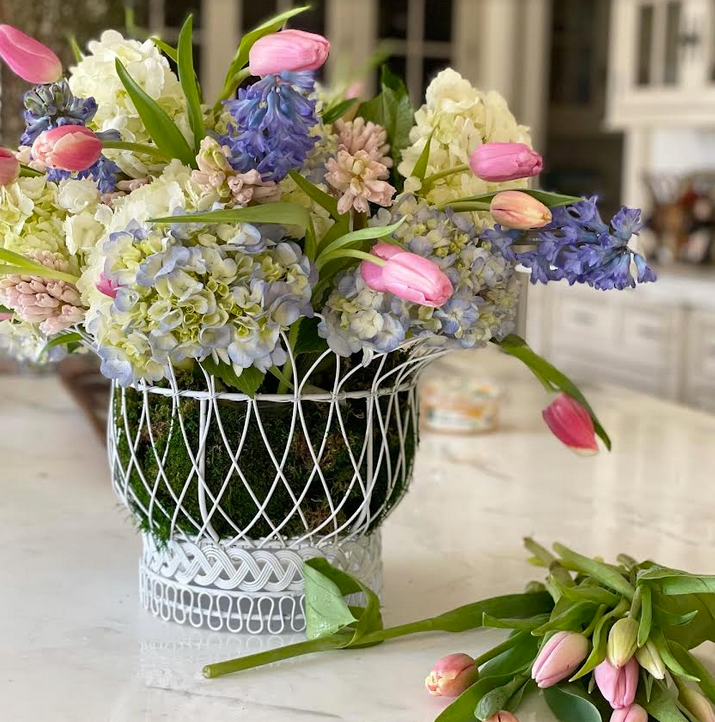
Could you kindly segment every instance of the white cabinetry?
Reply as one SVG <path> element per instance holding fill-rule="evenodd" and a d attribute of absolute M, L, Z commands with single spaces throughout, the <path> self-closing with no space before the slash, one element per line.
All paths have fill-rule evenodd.
<path fill-rule="evenodd" d="M 530 287 L 527 308 L 527 338 L 537 351 L 545 355 L 566 373 L 578 378 L 617 384 L 665 398 L 715 411 L 715 277 L 698 276 L 691 278 L 664 275 L 653 287 L 642 286 L 634 291 L 602 292 L 585 287 L 569 287 L 564 284 Z"/>

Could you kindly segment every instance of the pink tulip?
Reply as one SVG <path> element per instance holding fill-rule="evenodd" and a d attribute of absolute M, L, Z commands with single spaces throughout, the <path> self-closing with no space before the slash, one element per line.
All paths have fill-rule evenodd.
<path fill-rule="evenodd" d="M 556 437 L 578 455 L 589 456 L 598 453 L 598 446 L 596 440 L 593 421 L 589 413 L 583 405 L 565 393 L 560 393 L 554 401 L 542 411 L 542 415 L 548 427 Z"/>
<path fill-rule="evenodd" d="M 20 169 L 20 165 L 19 161 L 15 155 L 11 150 L 4 148 L 0 148 L 0 186 L 6 186 L 13 182 L 19 177 Z"/>
<path fill-rule="evenodd" d="M 634 657 L 626 665 L 617 669 L 606 660 L 597 666 L 594 671 L 595 681 L 601 693 L 614 709 L 623 709 L 633 704 L 638 684 L 640 667 Z"/>
<path fill-rule="evenodd" d="M 637 704 L 632 704 L 632 705 L 619 709 L 614 710 L 610 718 L 610 722 L 648 722 L 648 714 L 644 708 Z"/>
<path fill-rule="evenodd" d="M 115 298 L 120 285 L 115 281 L 111 279 L 102 272 L 100 276 L 100 280 L 95 284 L 96 289 L 108 297 Z"/>
<path fill-rule="evenodd" d="M 539 688 L 547 688 L 570 676 L 588 655 L 590 645 L 588 639 L 582 635 L 574 632 L 561 631 L 556 633 L 544 644 L 533 665 L 531 674 Z"/>
<path fill-rule="evenodd" d="M 4 321 L 13 319 L 15 313 L 11 312 L 3 312 L 1 313 L 0 314 L 0 321 Z"/>
<path fill-rule="evenodd" d="M 490 142 L 482 145 L 475 149 L 471 155 L 469 164 L 471 169 L 476 176 L 486 181 L 493 182 L 501 182 L 534 176 L 539 174 L 543 167 L 542 157 L 528 146 L 520 143 Z"/>
<path fill-rule="evenodd" d="M 504 191 L 497 194 L 491 201 L 490 210 L 495 220 L 503 226 L 507 228 L 527 230 L 542 227 L 550 223 L 552 216 L 551 211 L 542 203 L 526 193 L 519 191 Z"/>
<path fill-rule="evenodd" d="M 289 71 L 298 72 L 318 69 L 325 63 L 330 51 L 330 42 L 323 36 L 299 30 L 285 30 L 262 37 L 256 41 L 249 52 L 249 69 L 252 75 L 261 76 Z"/>
<path fill-rule="evenodd" d="M 519 722 L 518 718 L 513 714 L 509 711 L 501 710 L 496 713 L 484 721 L 487 722 Z"/>
<path fill-rule="evenodd" d="M 0 24 L 0 56 L 7 64 L 13 72 L 23 79 L 34 84 L 45 84 L 57 81 L 62 77 L 62 64 L 57 55 L 43 44 L 14 27 L 6 24 Z"/>
<path fill-rule="evenodd" d="M 94 164 L 102 154 L 102 143 L 99 139 L 90 129 L 77 125 L 65 125 L 44 132 L 36 139 L 32 147 L 32 154 L 34 158 L 49 167 L 75 172 L 85 170 Z"/>
<path fill-rule="evenodd" d="M 377 243 L 372 250 L 372 254 L 387 261 L 383 267 L 368 261 L 363 261 L 360 268 L 361 275 L 366 284 L 375 291 L 392 293 L 402 299 L 425 306 L 436 307 L 442 306 L 451 296 L 454 290 L 452 284 L 436 263 L 413 253 L 408 252 L 396 246 L 384 243 Z"/>
<path fill-rule="evenodd" d="M 454 697 L 458 696 L 478 680 L 478 671 L 474 663 L 474 659 L 465 653 L 456 653 L 441 657 L 425 680 L 425 685 L 431 696 L 441 696 Z"/>

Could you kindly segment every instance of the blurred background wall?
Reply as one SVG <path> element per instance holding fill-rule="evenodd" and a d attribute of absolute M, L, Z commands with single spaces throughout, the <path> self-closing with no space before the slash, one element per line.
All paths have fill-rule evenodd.
<path fill-rule="evenodd" d="M 637 292 L 605 295 L 585 288 L 562 298 L 559 284 L 530 290 L 527 333 L 531 343 L 577 377 L 614 382 L 715 411 L 715 0 L 312 0 L 313 9 L 291 21 L 293 26 L 330 36 L 334 49 L 323 79 L 328 82 L 364 75 L 367 93 L 376 87 L 377 69 L 367 67 L 378 49 L 389 54 L 388 64 L 405 77 L 415 104 L 422 102 L 425 88 L 437 72 L 450 64 L 477 85 L 502 92 L 520 121 L 531 126 L 534 143 L 546 158 L 540 186 L 576 195 L 597 194 L 606 216 L 625 204 L 643 207 L 648 224 L 641 237 L 647 256 L 658 265 L 660 282 Z M 242 32 L 271 15 L 303 2 L 293 0 L 0 0 L 0 20 L 14 24 L 57 49 L 69 63 L 68 36 L 75 35 L 81 47 L 102 28 L 130 26 L 129 33 L 144 39 L 153 33 L 172 43 L 187 12 L 194 12 L 199 70 L 206 97 L 215 95 Z M 22 122 L 18 109 L 24 85 L 3 68 L 0 80 L 0 138 L 6 146 L 16 142 Z"/>

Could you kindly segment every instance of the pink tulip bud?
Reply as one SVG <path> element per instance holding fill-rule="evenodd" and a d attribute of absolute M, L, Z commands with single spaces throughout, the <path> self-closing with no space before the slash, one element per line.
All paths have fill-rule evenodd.
<path fill-rule="evenodd" d="M 120 285 L 115 281 L 106 276 L 104 272 L 100 273 L 100 280 L 95 285 L 96 289 L 108 297 L 115 298 Z"/>
<path fill-rule="evenodd" d="M 542 415 L 548 427 L 557 438 L 577 454 L 587 456 L 598 453 L 598 446 L 596 440 L 593 421 L 587 409 L 573 398 L 564 393 L 560 393 L 554 401 L 542 411 Z"/>
<path fill-rule="evenodd" d="M 345 99 L 358 99 L 364 97 L 366 94 L 366 86 L 364 80 L 358 80 L 350 85 L 347 90 L 345 94 Z"/>
<path fill-rule="evenodd" d="M 616 668 L 606 659 L 593 670 L 596 683 L 603 696 L 614 709 L 623 709 L 633 704 L 638 684 L 640 667 L 634 657 L 626 665 L 620 668 Z"/>
<path fill-rule="evenodd" d="M 4 148 L 0 148 L 0 186 L 6 186 L 13 182 L 19 177 L 20 169 L 20 162 L 11 150 Z"/>
<path fill-rule="evenodd" d="M 610 718 L 610 722 L 648 722 L 648 714 L 644 708 L 637 704 L 632 704 L 632 705 L 619 709 L 614 710 Z"/>
<path fill-rule="evenodd" d="M 528 146 L 520 143 L 490 142 L 482 145 L 475 149 L 471 155 L 469 165 L 474 174 L 481 179 L 491 182 L 501 182 L 534 176 L 539 174 L 543 167 L 542 157 Z"/>
<path fill-rule="evenodd" d="M 36 139 L 32 147 L 32 153 L 34 158 L 49 167 L 73 172 L 85 170 L 94 164 L 102 154 L 102 142 L 90 129 L 77 125 L 65 125 L 44 132 Z"/>
<path fill-rule="evenodd" d="M 15 313 L 11 312 L 3 312 L 1 313 L 0 314 L 0 321 L 5 321 L 13 319 Z"/>
<path fill-rule="evenodd" d="M 361 275 L 366 284 L 375 291 L 392 293 L 402 299 L 425 306 L 436 307 L 442 306 L 451 296 L 454 290 L 451 282 L 436 263 L 419 255 L 405 251 L 397 246 L 379 242 L 372 249 L 372 254 L 387 261 L 384 267 L 364 260 L 360 268 Z"/>
<path fill-rule="evenodd" d="M 678 699 L 689 712 L 700 722 L 715 722 L 715 713 L 712 706 L 706 697 L 696 690 L 690 687 L 684 687 L 679 693 Z"/>
<path fill-rule="evenodd" d="M 254 43 L 249 52 L 249 69 L 252 75 L 261 76 L 288 71 L 298 72 L 318 69 L 325 63 L 330 51 L 330 43 L 327 39 L 320 35 L 298 30 L 285 30 L 262 37 Z"/>
<path fill-rule="evenodd" d="M 441 657 L 425 680 L 425 685 L 431 696 L 457 697 L 478 680 L 478 671 L 474 663 L 474 659 L 465 653 L 456 653 Z"/>
<path fill-rule="evenodd" d="M 540 651 L 532 667 L 532 677 L 536 682 L 539 688 L 547 688 L 570 676 L 588 655 L 590 646 L 588 639 L 582 635 L 574 632 L 560 631 L 549 638 Z"/>
<path fill-rule="evenodd" d="M 485 722 L 519 722 L 518 718 L 510 712 L 502 710 L 488 718 Z"/>
<path fill-rule="evenodd" d="M 0 24 L 0 56 L 7 64 L 13 72 L 23 79 L 34 84 L 45 84 L 57 81 L 62 77 L 62 64 L 57 55 L 43 44 L 14 27 L 6 24 Z"/>
<path fill-rule="evenodd" d="M 508 228 L 525 230 L 535 228 L 540 228 L 550 223 L 552 218 L 551 211 L 542 203 L 526 193 L 519 191 L 504 191 L 497 194 L 491 201 L 490 210 L 495 220 L 503 226 Z"/>

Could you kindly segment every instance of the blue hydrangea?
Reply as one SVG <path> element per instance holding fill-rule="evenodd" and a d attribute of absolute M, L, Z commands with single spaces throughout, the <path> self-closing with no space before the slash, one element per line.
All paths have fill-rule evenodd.
<path fill-rule="evenodd" d="M 25 93 L 24 98 L 26 129 L 22 136 L 21 141 L 23 145 L 30 146 L 43 131 L 66 125 L 80 125 L 85 126 L 94 116 L 97 110 L 97 104 L 94 98 L 78 98 L 73 95 L 66 80 L 64 79 L 55 83 L 40 85 Z"/>
<path fill-rule="evenodd" d="M 490 242 L 480 239 L 474 225 L 465 217 L 429 206 L 427 202 L 408 194 L 400 197 L 391 211 L 381 210 L 370 222 L 374 225 L 387 225 L 404 217 L 408 218 L 392 236 L 408 251 L 433 260 L 449 278 L 454 287 L 454 294 L 442 307 L 432 308 L 404 301 L 390 294 L 373 291 L 363 282 L 358 269 L 344 274 L 328 299 L 322 314 L 320 332 L 335 352 L 344 356 L 360 351 L 367 353 L 394 351 L 406 338 L 422 337 L 430 343 L 459 348 L 469 348 L 483 345 L 493 338 L 502 338 L 513 330 L 519 294 L 513 266 Z"/>
<path fill-rule="evenodd" d="M 482 233 L 482 238 L 499 248 L 506 259 L 521 264 L 530 269 L 532 284 L 566 279 L 569 284 L 584 283 L 600 290 L 623 289 L 656 280 L 656 274 L 647 264 L 644 257 L 630 248 L 629 244 L 642 227 L 640 210 L 623 207 L 608 224 L 602 220 L 593 197 L 572 205 L 553 208 L 552 223 L 537 232 L 528 232 L 503 229 L 499 225 Z M 520 252 L 514 245 L 533 245 L 534 248 Z"/>
<path fill-rule="evenodd" d="M 226 102 L 225 106 L 230 116 L 227 134 L 219 139 L 222 145 L 226 145 L 231 149 L 232 157 L 229 162 L 240 173 L 256 168 L 265 181 L 281 181 L 290 170 L 300 168 L 317 141 L 309 132 L 318 122 L 315 111 L 315 101 L 306 97 L 312 92 L 314 84 L 313 74 L 284 72 L 279 75 L 268 75 L 246 88 L 239 89 L 238 99 Z"/>

